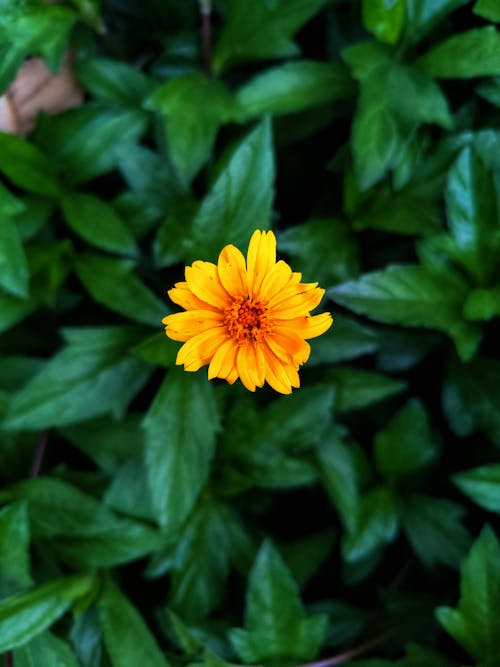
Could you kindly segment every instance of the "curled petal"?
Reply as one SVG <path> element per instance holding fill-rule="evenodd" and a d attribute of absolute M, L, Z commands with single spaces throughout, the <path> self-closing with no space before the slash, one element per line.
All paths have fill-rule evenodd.
<path fill-rule="evenodd" d="M 245 260 L 241 252 L 234 245 L 227 245 L 221 252 L 218 259 L 218 275 L 223 286 L 230 295 L 234 297 L 242 297 L 246 295 L 246 265 Z"/>
<path fill-rule="evenodd" d="M 192 266 L 185 269 L 185 275 L 188 286 L 195 296 L 216 308 L 222 310 L 230 303 L 230 296 L 224 288 L 221 283 L 218 275 L 217 268 L 214 264 L 207 262 L 194 262 Z"/>

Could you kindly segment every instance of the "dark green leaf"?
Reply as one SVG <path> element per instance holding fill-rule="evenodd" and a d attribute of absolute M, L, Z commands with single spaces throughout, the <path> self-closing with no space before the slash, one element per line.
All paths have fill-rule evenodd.
<path fill-rule="evenodd" d="M 500 285 L 490 288 L 480 288 L 472 290 L 469 294 L 464 304 L 464 315 L 467 319 L 474 320 L 489 320 L 500 315 Z M 495 247 L 494 240 L 492 240 Z M 491 250 L 491 244 L 489 249 Z"/>
<path fill-rule="evenodd" d="M 323 563 L 331 553 L 336 534 L 331 530 L 324 531 L 310 534 L 293 542 L 281 545 L 280 550 L 284 557 L 285 562 L 290 569 L 294 578 L 301 589 L 319 569 Z"/>
<path fill-rule="evenodd" d="M 435 438 L 431 431 L 428 416 L 422 404 L 416 400 L 412 400 L 405 405 L 393 418 L 385 428 L 376 434 L 374 447 L 375 461 L 379 471 L 389 482 L 394 482 L 426 465 L 436 457 L 437 453 Z"/>
<path fill-rule="evenodd" d="M 436 78 L 468 78 L 484 76 L 494 76 L 500 74 L 500 59 L 498 55 L 500 44 L 500 35 L 493 26 L 485 26 L 452 36 L 432 48 L 419 59 L 418 63 L 427 73 Z"/>
<path fill-rule="evenodd" d="M 336 408 L 340 411 L 358 409 L 380 401 L 404 390 L 406 386 L 405 382 L 397 380 L 382 374 L 355 368 L 342 368 L 328 372 L 328 377 L 333 382 L 336 389 Z"/>
<path fill-rule="evenodd" d="M 468 496 L 481 507 L 493 512 L 500 512 L 500 464 L 493 463 L 491 464 L 482 466 L 458 473 L 453 476 L 453 480 L 460 490 Z"/>
<path fill-rule="evenodd" d="M 125 327 L 92 327 L 79 329 L 68 329 L 63 332 L 66 344 L 27 385 L 14 395 L 4 424 L 7 428 L 34 430 L 74 423 L 111 412 L 121 415 L 130 401 L 145 383 L 151 372 L 148 366 L 136 359 L 127 357 L 126 352 L 137 340 L 137 330 Z"/>
<path fill-rule="evenodd" d="M 482 17 L 495 22 L 500 22 L 500 7 L 496 0 L 477 0 L 473 9 L 474 13 L 475 13 Z"/>
<path fill-rule="evenodd" d="M 156 366 L 160 365 L 169 368 L 175 365 L 176 356 L 179 350 L 178 342 L 167 337 L 163 331 L 147 338 L 131 349 L 131 353 L 138 358 Z"/>
<path fill-rule="evenodd" d="M 456 608 L 444 607 L 437 608 L 437 618 L 446 631 L 485 667 L 493 667 L 498 664 L 498 638 L 500 630 L 500 547 L 497 539 L 491 528 L 485 528 L 472 547 L 461 567 L 461 596 Z"/>
<path fill-rule="evenodd" d="M 107 578 L 98 602 L 99 615 L 103 632 L 104 642 L 112 667 L 137 667 L 141 665 L 152 667 L 168 667 L 168 662 L 161 651 L 154 637 L 140 614 L 119 589 L 111 580 Z"/>
<path fill-rule="evenodd" d="M 150 488 L 158 522 L 169 532 L 176 530 L 183 522 L 192 509 L 207 478 L 215 446 L 215 437 L 219 427 L 219 417 L 213 394 L 213 387 L 201 374 L 195 375 L 173 368 L 168 374 L 144 420 L 146 436 L 146 456 Z"/>
<path fill-rule="evenodd" d="M 354 525 L 345 538 L 342 551 L 345 559 L 349 562 L 355 562 L 367 556 L 375 550 L 391 542 L 395 539 L 398 529 L 398 510 L 396 498 L 391 491 L 383 487 L 378 487 L 368 492 L 362 499 L 357 508 Z"/>
<path fill-rule="evenodd" d="M 160 327 L 162 318 L 167 314 L 168 309 L 139 279 L 132 271 L 135 264 L 133 260 L 112 259 L 104 256 L 87 253 L 76 259 L 75 266 L 78 276 L 87 290 L 96 302 L 131 319 L 153 326 Z"/>
<path fill-rule="evenodd" d="M 2 216 L 2 223 L 0 227 L 0 286 L 9 293 L 16 297 L 25 298 L 28 296 L 28 282 L 29 278 L 27 262 L 18 228 L 14 221 L 6 216 Z"/>
<path fill-rule="evenodd" d="M 432 566 L 439 563 L 453 567 L 458 567 L 470 544 L 470 535 L 461 522 L 465 510 L 459 505 L 451 501 L 423 495 L 414 495 L 403 501 L 401 518 L 406 534 L 416 553 L 423 563 Z"/>
<path fill-rule="evenodd" d="M 30 537 L 27 511 L 24 502 L 6 506 L 0 510 L 0 597 L 4 597 L 30 586 L 33 582 L 31 577 L 29 547 Z"/>
<path fill-rule="evenodd" d="M 236 112 L 236 105 L 230 92 L 221 82 L 198 73 L 191 73 L 171 79 L 156 89 L 147 101 L 147 106 L 159 112 L 164 118 L 168 145 L 172 160 L 182 184 L 188 185 L 194 176 L 208 159 L 219 127 L 233 119 Z"/>
<path fill-rule="evenodd" d="M 393 44 L 397 43 L 404 25 L 405 13 L 405 0 L 395 0 L 388 2 L 385 0 L 363 0 L 362 9 L 363 22 L 366 29 L 372 33 L 375 37 L 381 41 L 389 44 Z"/>
<path fill-rule="evenodd" d="M 43 539 L 57 557 L 74 566 L 89 569 L 112 566 L 140 558 L 158 549 L 163 541 L 159 533 L 142 523 L 128 519 L 119 518 L 103 504 L 99 503 L 96 499 L 64 481 L 53 478 L 40 477 L 17 484 L 8 491 L 10 496 L 27 501 L 32 531 L 35 539 Z"/>
<path fill-rule="evenodd" d="M 297 660 L 312 660 L 318 652 L 324 639 L 327 619 L 324 615 L 306 617 L 301 604 L 298 587 L 291 574 L 279 554 L 270 542 L 265 542 L 261 547 L 249 576 L 249 586 L 247 594 L 245 618 L 245 629 L 233 629 L 230 633 L 230 640 L 238 655 L 246 662 L 274 661 L 278 659 Z"/>
<path fill-rule="evenodd" d="M 370 354 L 376 351 L 379 345 L 376 331 L 343 314 L 335 314 L 333 327 L 320 337 L 314 341 L 308 365 L 313 366 L 329 363 L 336 363 L 342 361 L 354 359 L 361 356 Z"/>
<path fill-rule="evenodd" d="M 93 577 L 89 575 L 76 575 L 52 581 L 27 592 L 10 597 L 0 601 L 0 623 L 2 630 L 0 637 L 0 651 L 5 652 L 24 645 L 49 627 L 70 608 L 75 601 L 87 595 L 93 588 L 95 584 Z"/>
<path fill-rule="evenodd" d="M 146 466 L 142 457 L 136 455 L 125 462 L 115 471 L 112 482 L 103 499 L 108 506 L 122 514 L 136 518 L 154 522 L 154 516 L 147 478 Z"/>
<path fill-rule="evenodd" d="M 215 259 L 225 243 L 231 243 L 243 249 L 255 229 L 265 229 L 269 228 L 273 194 L 274 162 L 270 122 L 264 121 L 245 137 L 233 150 L 201 204 L 191 226 L 189 255 L 194 259 Z"/>
<path fill-rule="evenodd" d="M 77 72 L 79 80 L 92 95 L 108 102 L 127 107 L 141 107 L 143 100 L 151 91 L 153 83 L 149 78 L 135 67 L 130 66 L 124 62 L 105 58 L 87 58 L 77 63 Z"/>
<path fill-rule="evenodd" d="M 57 198 L 60 192 L 60 187 L 51 164 L 41 152 L 32 144 L 20 137 L 0 132 L 0 171 L 16 185 L 34 193 Z"/>
<path fill-rule="evenodd" d="M 276 0 L 272 2 L 254 2 L 250 0 L 230 0 L 228 15 L 215 50 L 214 65 L 217 73 L 234 62 L 287 57 L 297 55 L 299 50 L 291 37 L 324 5 L 324 0 Z"/>
<path fill-rule="evenodd" d="M 136 256 L 137 252 L 137 247 L 134 239 L 123 221 L 110 204 L 92 195 L 81 193 L 67 193 L 62 199 L 61 204 L 66 219 L 72 230 L 91 245 L 104 250 L 120 254 Z"/>
<path fill-rule="evenodd" d="M 25 646 L 14 651 L 14 662 L 16 667 L 79 667 L 79 663 L 75 655 L 68 644 L 50 633 L 46 632 L 36 637 Z"/>
<path fill-rule="evenodd" d="M 407 0 L 406 5 L 408 32 L 410 38 L 416 40 L 428 32 L 442 19 L 449 13 L 463 5 L 467 4 L 468 0 Z"/>
<path fill-rule="evenodd" d="M 259 74 L 241 87 L 237 92 L 236 100 L 241 108 L 240 115 L 245 119 L 251 119 L 266 114 L 278 115 L 296 113 L 316 106 L 326 104 L 350 96 L 353 92 L 352 82 L 344 67 L 336 63 L 326 63 L 309 60 L 297 60 L 282 64 Z"/>

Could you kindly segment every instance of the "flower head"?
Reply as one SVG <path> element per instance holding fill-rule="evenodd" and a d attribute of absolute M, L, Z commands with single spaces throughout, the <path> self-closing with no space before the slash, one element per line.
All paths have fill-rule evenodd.
<path fill-rule="evenodd" d="M 208 379 L 221 378 L 232 384 L 239 377 L 246 388 L 252 391 L 266 382 L 279 393 L 287 394 L 300 385 L 297 369 L 309 358 L 310 346 L 305 340 L 321 335 L 332 325 L 331 313 L 309 314 L 320 302 L 325 292 L 314 283 L 301 283 L 301 273 L 293 272 L 284 260 L 276 261 L 276 239 L 273 232 L 255 231 L 250 240 L 246 259 L 234 245 L 225 246 L 219 256 L 217 265 L 210 262 L 197 261 L 185 269 L 185 282 L 179 282 L 168 292 L 172 301 L 184 308 L 185 312 L 169 315 L 163 319 L 167 334 L 171 339 L 184 342 L 177 355 L 176 364 L 183 365 L 186 371 L 195 371 L 208 363 Z"/>

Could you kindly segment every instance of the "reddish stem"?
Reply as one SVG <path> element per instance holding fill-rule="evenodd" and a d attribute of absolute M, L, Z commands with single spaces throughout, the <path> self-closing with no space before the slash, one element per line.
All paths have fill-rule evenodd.
<path fill-rule="evenodd" d="M 211 14 L 212 11 L 211 0 L 200 0 L 200 10 L 202 22 L 202 35 L 203 49 L 205 72 L 208 76 L 212 76 L 212 37 Z"/>
<path fill-rule="evenodd" d="M 10 652 L 5 653 L 4 656 L 4 667 L 13 667 L 13 663 L 12 652 L 8 651 Z"/>
<path fill-rule="evenodd" d="M 343 664 L 364 653 L 387 640 L 395 632 L 391 630 L 378 637 L 370 640 L 361 645 L 343 653 L 324 660 L 300 666 L 301 667 L 334 667 Z"/>
<path fill-rule="evenodd" d="M 31 469 L 30 476 L 34 478 L 38 477 L 40 473 L 46 449 L 49 430 L 47 428 L 40 436 L 37 442 L 35 453 Z"/>

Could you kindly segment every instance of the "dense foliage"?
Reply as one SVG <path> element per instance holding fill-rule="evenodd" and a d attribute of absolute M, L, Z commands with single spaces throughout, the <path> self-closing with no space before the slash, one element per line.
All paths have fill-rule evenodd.
<path fill-rule="evenodd" d="M 500 215 L 500 6 L 497 0 L 216 0 L 112 0 L 43 4 L 35 0 L 0 0 L 0 92 L 6 90 L 26 56 L 41 56 L 55 72 L 70 47 L 77 77 L 86 94 L 84 105 L 54 116 L 43 115 L 28 138 L 0 133 L 0 654 L 14 667 L 174 667 L 188 664 L 222 667 L 230 663 L 287 667 L 324 659 L 366 667 L 500 667 L 500 459 Z M 228 242 L 244 250 L 253 230 L 274 228 L 280 255 L 307 279 L 329 289 L 320 309 L 333 311 L 335 325 L 313 344 L 311 359 L 301 371 L 302 387 L 290 396 L 278 396 L 269 387 L 255 392 L 174 367 L 179 344 L 166 338 L 160 320 L 175 309 L 165 294 L 194 259 L 214 260 Z"/>

